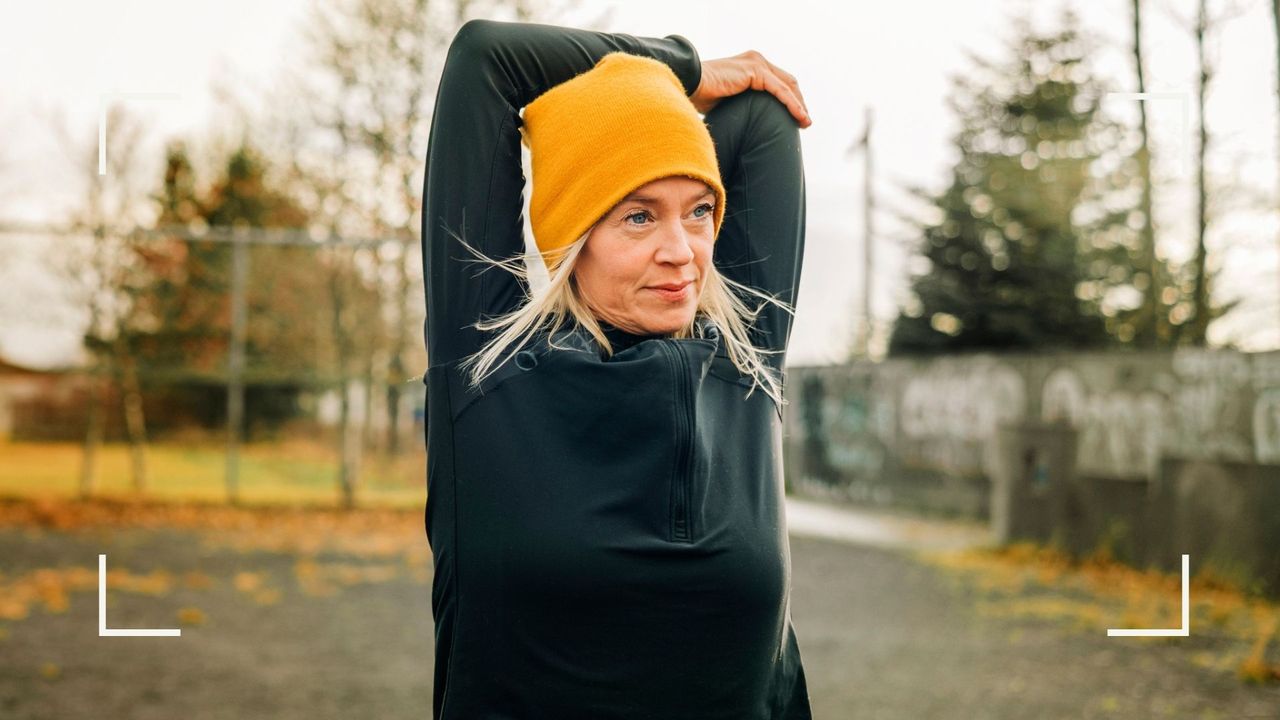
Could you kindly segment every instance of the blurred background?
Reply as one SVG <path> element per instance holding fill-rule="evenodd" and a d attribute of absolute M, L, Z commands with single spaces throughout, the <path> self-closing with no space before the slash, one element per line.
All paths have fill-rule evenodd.
<path fill-rule="evenodd" d="M 565 0 L 56 1 L 0 8 L 0 460 L 0 705 L 6 717 L 175 717 L 406 716 L 431 712 L 430 555 L 422 525 L 425 481 L 420 189 L 436 87 L 451 37 L 470 18 L 547 23 L 651 37 L 683 34 L 706 60 L 755 49 L 798 78 L 815 124 L 802 132 L 808 195 L 806 255 L 788 367 L 784 440 L 797 624 L 816 717 L 1280 717 L 1280 3 L 1266 0 L 1110 0 L 1076 5 L 1009 0 L 883 4 Z M 182 640 L 95 637 L 96 554 L 109 552 L 110 626 L 186 627 Z M 1108 638 L 1107 628 L 1184 628 L 1180 560 L 1190 554 L 1190 633 L 1164 638 Z"/>

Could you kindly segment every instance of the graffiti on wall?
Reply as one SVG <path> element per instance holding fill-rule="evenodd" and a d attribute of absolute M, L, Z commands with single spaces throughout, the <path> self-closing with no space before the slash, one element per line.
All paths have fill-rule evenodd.
<path fill-rule="evenodd" d="M 826 436 L 823 454 L 828 465 L 813 464 L 838 478 L 874 477 L 885 468 L 922 468 L 957 475 L 988 474 L 992 465 L 997 427 L 1022 420 L 1066 421 L 1078 430 L 1078 467 L 1083 473 L 1110 478 L 1152 478 L 1163 457 L 1280 464 L 1280 353 L 1250 354 L 1227 350 L 1184 350 L 1174 353 L 1131 355 L 1091 355 L 1015 359 L 975 356 L 928 361 L 891 361 L 844 372 L 830 367 L 821 371 L 825 382 L 811 386 L 803 405 L 815 405 L 807 423 Z M 811 370 L 796 368 L 803 379 Z"/>
<path fill-rule="evenodd" d="M 1051 372 L 1042 387 L 1041 419 L 1047 422 L 1067 421 L 1078 431 L 1077 467 L 1081 472 L 1119 478 L 1151 476 L 1159 461 L 1166 402 L 1160 394 L 1152 391 L 1135 392 L 1125 389 L 1095 390 L 1088 387 L 1074 367 L 1061 367 Z"/>
<path fill-rule="evenodd" d="M 1198 349 L 1176 351 L 1172 357 L 1173 380 L 1170 384 L 1171 411 L 1166 418 L 1168 433 L 1164 450 L 1173 456 L 1238 461 L 1250 461 L 1254 459 L 1251 416 L 1255 393 L 1253 388 L 1251 363 L 1248 356 L 1238 353 Z"/>
<path fill-rule="evenodd" d="M 1260 393 L 1254 405 L 1252 418 L 1256 448 L 1257 461 L 1263 463 L 1280 464 L 1280 388 L 1273 388 Z"/>
<path fill-rule="evenodd" d="M 1251 418 L 1256 461 L 1260 463 L 1280 464 L 1280 353 L 1270 353 L 1263 355 L 1254 355 L 1252 366 L 1252 379 L 1254 387 L 1259 390 L 1253 406 Z"/>
<path fill-rule="evenodd" d="M 812 375 L 804 380 L 803 404 L 800 411 L 806 425 L 820 425 L 823 442 L 805 441 L 805 472 L 813 479 L 820 479 L 830 484 L 844 484 L 857 480 L 875 479 L 879 477 L 890 451 L 887 440 L 891 436 L 892 420 L 892 403 L 886 402 L 874 387 L 873 378 L 869 376 L 829 378 L 823 381 Z"/>
<path fill-rule="evenodd" d="M 966 362 L 939 361 L 907 381 L 902 392 L 898 414 L 903 435 L 913 442 L 913 448 L 926 463 L 955 473 L 987 472 L 994 461 L 992 439 L 998 426 L 1002 423 L 1023 417 L 1026 412 L 1025 384 L 1021 375 L 1011 367 L 996 361 L 976 359 Z"/>
<path fill-rule="evenodd" d="M 829 448 L 829 462 L 846 478 L 865 478 L 877 476 L 885 463 L 886 449 L 876 429 L 875 406 L 866 394 L 856 394 L 846 397 L 842 402 L 827 402 L 827 410 L 832 418 L 831 429 L 834 436 L 842 440 Z"/>

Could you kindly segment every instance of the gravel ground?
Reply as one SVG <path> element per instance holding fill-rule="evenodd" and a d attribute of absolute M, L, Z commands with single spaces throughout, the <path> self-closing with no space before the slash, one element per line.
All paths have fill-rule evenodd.
<path fill-rule="evenodd" d="M 108 553 L 108 567 L 141 575 L 160 568 L 177 575 L 198 570 L 214 580 L 210 588 L 176 586 L 166 594 L 108 591 L 110 627 L 175 627 L 181 608 L 199 608 L 205 621 L 184 627 L 181 638 L 98 638 L 96 587 L 72 592 L 65 612 L 51 613 L 36 605 L 27 619 L 0 621 L 0 717 L 9 720 L 171 720 L 372 718 L 430 718 L 432 629 L 427 582 L 404 563 L 386 579 L 345 585 L 332 596 L 308 593 L 290 553 L 206 548 L 192 530 L 138 529 L 55 531 L 0 527 L 0 584 L 37 568 L 79 566 L 96 570 L 98 553 Z M 1162 642 L 1070 630 L 1050 621 L 996 619 L 976 612 L 977 595 L 942 571 L 915 559 L 910 552 L 797 536 L 792 538 L 794 614 L 816 719 L 833 719 L 1222 718 L 1280 718 L 1280 686 L 1243 685 L 1228 672 L 1207 670 L 1189 660 L 1211 640 L 1194 637 Z M 241 572 L 255 573 L 280 594 L 278 602 L 262 604 L 233 580 Z M 313 560 L 390 568 L 387 558 L 320 556 Z"/>
<path fill-rule="evenodd" d="M 815 718 L 1024 720 L 1031 718 L 1280 718 L 1280 687 L 1244 685 L 1229 673 L 1214 673 L 1190 662 L 1192 653 L 1206 648 L 1206 641 L 1194 637 L 1169 639 L 1107 637 L 1104 627 L 1088 633 L 1051 621 L 996 619 L 975 612 L 976 594 L 940 571 L 914 560 L 911 554 L 793 537 L 793 615 L 807 672 Z"/>

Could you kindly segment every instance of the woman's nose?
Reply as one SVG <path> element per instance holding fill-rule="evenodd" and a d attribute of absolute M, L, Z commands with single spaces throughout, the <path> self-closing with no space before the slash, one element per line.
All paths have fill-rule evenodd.
<path fill-rule="evenodd" d="M 659 239 L 660 244 L 655 256 L 657 262 L 676 264 L 687 264 L 693 260 L 694 254 L 691 244 L 692 240 L 687 230 L 679 223 L 674 223 L 663 230 Z"/>

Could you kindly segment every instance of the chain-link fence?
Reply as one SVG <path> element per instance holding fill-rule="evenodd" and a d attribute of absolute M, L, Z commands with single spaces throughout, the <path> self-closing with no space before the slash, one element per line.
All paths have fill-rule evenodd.
<path fill-rule="evenodd" d="M 411 235 L 365 238 L 337 237 L 305 230 L 189 226 L 97 231 L 6 225 L 0 232 L 20 242 L 48 272 L 49 296 L 64 304 L 84 342 L 80 358 L 57 368 L 30 367 L 0 358 L 0 442 L 8 459 L 0 473 L 0 489 L 9 492 L 199 496 L 233 501 L 323 499 L 354 505 L 358 497 L 419 501 L 422 493 L 423 367 L 421 265 L 418 245 Z M 22 306 L 10 297 L 5 313 Z"/>

